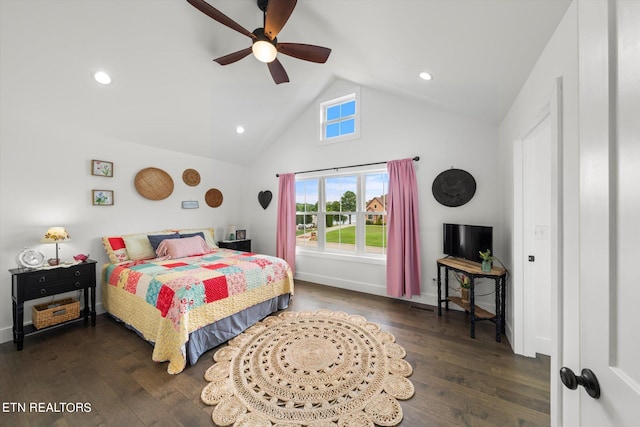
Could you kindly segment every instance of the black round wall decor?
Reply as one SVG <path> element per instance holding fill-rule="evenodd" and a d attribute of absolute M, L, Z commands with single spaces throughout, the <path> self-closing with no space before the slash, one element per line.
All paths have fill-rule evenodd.
<path fill-rule="evenodd" d="M 476 182 L 472 175 L 466 171 L 454 168 L 442 172 L 435 178 L 432 187 L 432 192 L 436 200 L 441 204 L 445 206 L 452 207 L 462 206 L 471 200 L 475 193 L 476 189 Z"/>

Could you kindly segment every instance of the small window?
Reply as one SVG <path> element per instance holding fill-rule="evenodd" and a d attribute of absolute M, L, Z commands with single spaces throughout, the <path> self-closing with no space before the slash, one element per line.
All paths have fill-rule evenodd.
<path fill-rule="evenodd" d="M 359 135 L 359 127 L 357 97 L 357 93 L 352 94 L 325 102 L 321 104 L 321 140 L 327 142 L 337 142 L 357 138 Z"/>

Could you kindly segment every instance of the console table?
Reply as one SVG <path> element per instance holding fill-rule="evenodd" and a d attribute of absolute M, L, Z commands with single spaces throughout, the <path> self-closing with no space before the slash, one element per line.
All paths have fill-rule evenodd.
<path fill-rule="evenodd" d="M 96 273 L 95 269 L 96 261 L 89 259 L 84 262 L 67 267 L 63 266 L 49 269 L 26 269 L 20 268 L 8 270 L 12 276 L 13 337 L 13 341 L 17 344 L 17 350 L 22 350 L 25 336 L 82 320 L 86 323 L 91 316 L 91 326 L 96 325 L 96 316 L 95 305 Z M 83 315 L 77 319 L 74 319 L 38 330 L 32 325 L 23 325 L 24 311 L 24 302 L 31 300 L 77 290 L 83 290 L 84 296 L 84 306 Z"/>
<path fill-rule="evenodd" d="M 505 331 L 505 321 L 504 317 L 505 309 L 506 285 L 506 269 L 493 266 L 490 272 L 483 272 L 480 263 L 458 258 L 449 257 L 437 260 L 438 313 L 438 316 L 442 316 L 442 303 L 444 303 L 446 310 L 449 310 L 449 302 L 456 304 L 470 314 L 470 334 L 471 338 L 475 338 L 475 322 L 478 320 L 489 320 L 495 323 L 496 327 L 496 341 L 501 342 L 501 336 Z M 495 315 L 475 305 L 475 279 L 484 277 L 493 279 L 495 284 Z M 463 302 L 460 297 L 453 296 L 449 296 L 449 270 L 467 275 L 470 280 L 470 293 L 469 302 Z M 442 289 L 441 270 L 444 267 L 445 275 L 444 283 L 445 291 L 445 295 L 442 299 Z"/>

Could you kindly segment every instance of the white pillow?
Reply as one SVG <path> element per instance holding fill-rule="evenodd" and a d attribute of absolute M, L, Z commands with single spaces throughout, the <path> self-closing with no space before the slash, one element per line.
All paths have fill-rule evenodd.
<path fill-rule="evenodd" d="M 163 232 L 159 232 L 135 234 L 122 236 L 125 243 L 128 255 L 131 260 L 139 260 L 156 258 L 156 254 L 148 238 L 148 235 L 154 235 L 165 234 L 164 230 Z"/>

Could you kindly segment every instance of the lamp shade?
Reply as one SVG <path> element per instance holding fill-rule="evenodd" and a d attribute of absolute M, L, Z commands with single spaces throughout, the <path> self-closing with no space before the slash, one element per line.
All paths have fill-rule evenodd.
<path fill-rule="evenodd" d="M 60 243 L 72 241 L 69 234 L 64 227 L 50 227 L 40 242 L 43 243 Z"/>

